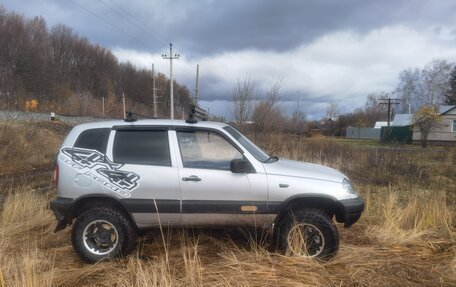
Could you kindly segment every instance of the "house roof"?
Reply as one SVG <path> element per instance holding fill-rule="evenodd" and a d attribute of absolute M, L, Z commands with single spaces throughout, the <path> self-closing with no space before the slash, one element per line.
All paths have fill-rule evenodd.
<path fill-rule="evenodd" d="M 454 108 L 456 108 L 456 106 L 454 105 L 443 105 L 438 107 L 440 108 L 438 109 L 440 114 L 441 115 L 453 109 Z"/>
<path fill-rule="evenodd" d="M 385 121 L 377 121 L 375 124 L 374 128 L 376 129 L 380 129 L 380 128 L 388 125 L 389 124 Z"/>
<path fill-rule="evenodd" d="M 413 114 L 396 114 L 393 121 L 391 125 L 394 126 L 404 126 L 411 125 L 414 123 Z M 438 107 L 439 116 L 440 115 L 445 114 L 456 107 L 455 105 L 443 105 Z"/>
<path fill-rule="evenodd" d="M 392 123 L 392 126 L 407 126 L 412 124 L 413 120 L 413 115 L 411 114 L 396 114 Z"/>

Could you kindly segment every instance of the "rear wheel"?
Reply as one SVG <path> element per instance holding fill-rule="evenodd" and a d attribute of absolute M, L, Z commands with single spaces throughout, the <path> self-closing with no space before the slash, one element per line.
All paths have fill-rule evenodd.
<path fill-rule="evenodd" d="M 134 228 L 126 216 L 117 210 L 109 208 L 93 208 L 82 213 L 77 219 L 72 230 L 72 243 L 74 248 L 80 257 L 84 260 L 91 263 L 106 259 L 124 256 L 128 254 L 136 242 L 136 236 Z"/>
<path fill-rule="evenodd" d="M 339 237 L 337 229 L 330 217 L 322 211 L 314 209 L 304 209 L 291 212 L 279 225 L 278 235 L 279 237 L 279 247 L 288 254 L 310 258 L 316 258 L 322 260 L 328 260 L 335 256 L 338 250 L 339 244 Z"/>

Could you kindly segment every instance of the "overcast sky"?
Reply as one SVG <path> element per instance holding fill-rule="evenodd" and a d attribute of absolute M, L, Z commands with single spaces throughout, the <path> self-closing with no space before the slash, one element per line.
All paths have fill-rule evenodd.
<path fill-rule="evenodd" d="M 182 56 L 174 65 L 175 79 L 193 89 L 195 84 L 196 64 L 200 64 L 200 93 L 202 106 L 220 115 L 230 116 L 231 105 L 227 102 L 237 81 L 249 76 L 256 82 L 259 98 L 263 95 L 272 81 L 279 78 L 283 79 L 282 96 L 282 110 L 289 115 L 296 107 L 296 100 L 300 100 L 300 110 L 314 119 L 324 116 L 326 108 L 330 103 L 337 103 L 343 113 L 364 105 L 367 93 L 393 90 L 397 84 L 398 73 L 409 67 L 422 67 L 434 59 L 456 60 L 456 1 L 450 0 L 416 1 L 318 0 L 309 1 L 241 0 L 218 1 L 212 0 L 191 1 L 178 0 L 1 0 L 1 4 L 7 9 L 29 17 L 42 15 L 50 26 L 60 23 L 67 25 L 93 42 L 108 48 L 122 61 L 129 61 L 138 66 L 150 68 L 153 62 L 157 70 L 169 76 L 169 62 L 162 59 L 161 55 L 169 52 L 169 43 L 173 43 L 174 51 Z"/>

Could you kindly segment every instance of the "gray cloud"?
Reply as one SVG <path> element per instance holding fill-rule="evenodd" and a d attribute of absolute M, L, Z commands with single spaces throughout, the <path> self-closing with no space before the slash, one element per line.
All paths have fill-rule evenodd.
<path fill-rule="evenodd" d="M 78 32 L 93 41 L 109 47 L 122 47 L 141 51 L 158 52 L 166 49 L 167 43 L 171 41 L 189 56 L 199 56 L 227 51 L 250 49 L 285 51 L 310 42 L 320 36 L 333 31 L 348 30 L 363 33 L 386 25 L 405 24 L 419 27 L 431 24 L 455 24 L 452 12 L 456 7 L 456 2 L 450 1 L 373 1 L 357 0 L 339 1 L 319 0 L 303 1 L 297 0 L 283 1 L 267 0 L 197 1 L 175 0 L 150 1 L 104 0 L 95 1 L 87 0 L 74 0 L 68 1 L 48 0 L 44 1 L 34 0 L 23 1 L 13 0 L 3 0 L 3 5 L 7 8 L 29 16 L 43 15 L 50 24 L 63 23 L 72 27 Z M 118 29 L 105 22 L 118 27 Z"/>
<path fill-rule="evenodd" d="M 151 63 L 155 63 L 157 70 L 168 74 L 168 64 L 161 59 L 161 53 L 168 53 L 168 43 L 172 42 L 182 57 L 176 64 L 175 72 L 177 80 L 193 88 L 196 62 L 201 64 L 201 96 L 204 101 L 225 110 L 233 88 L 238 80 L 249 74 L 256 81 L 260 95 L 264 94 L 269 82 L 275 77 L 284 78 L 283 97 L 283 110 L 290 114 L 299 95 L 307 114 L 316 116 L 324 114 L 325 104 L 337 102 L 343 111 L 349 111 L 362 105 L 367 93 L 394 89 L 398 73 L 405 68 L 422 66 L 434 58 L 444 58 L 456 62 L 456 21 L 453 13 L 456 9 L 456 2 L 449 0 L 428 1 L 424 0 L 370 1 L 361 0 L 333 1 L 328 0 L 288 1 L 262 0 L 202 1 L 170 0 L 101 0 L 97 1 L 85 0 L 3 0 L 2 4 L 7 9 L 29 17 L 42 15 L 50 25 L 62 23 L 71 27 L 78 33 L 91 41 L 112 49 L 121 61 L 128 60 L 139 66 L 149 68 Z"/>

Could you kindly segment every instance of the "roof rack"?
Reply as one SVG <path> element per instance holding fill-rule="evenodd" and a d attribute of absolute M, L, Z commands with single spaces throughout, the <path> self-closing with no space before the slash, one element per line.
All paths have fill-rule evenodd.
<path fill-rule="evenodd" d="M 190 110 L 189 117 L 186 121 L 186 123 L 191 123 L 193 124 L 198 122 L 198 119 L 203 121 L 207 121 L 208 119 L 208 112 L 203 109 L 195 105 L 192 105 Z"/>
<path fill-rule="evenodd" d="M 129 111 L 126 111 L 124 121 L 127 122 L 134 122 L 138 119 L 132 116 L 140 117 L 146 119 L 158 119 L 155 117 L 153 117 Z"/>
<path fill-rule="evenodd" d="M 124 121 L 127 122 L 135 122 L 137 119 L 133 117 L 134 113 L 132 112 L 127 111 L 126 110 L 125 115 Z"/>

